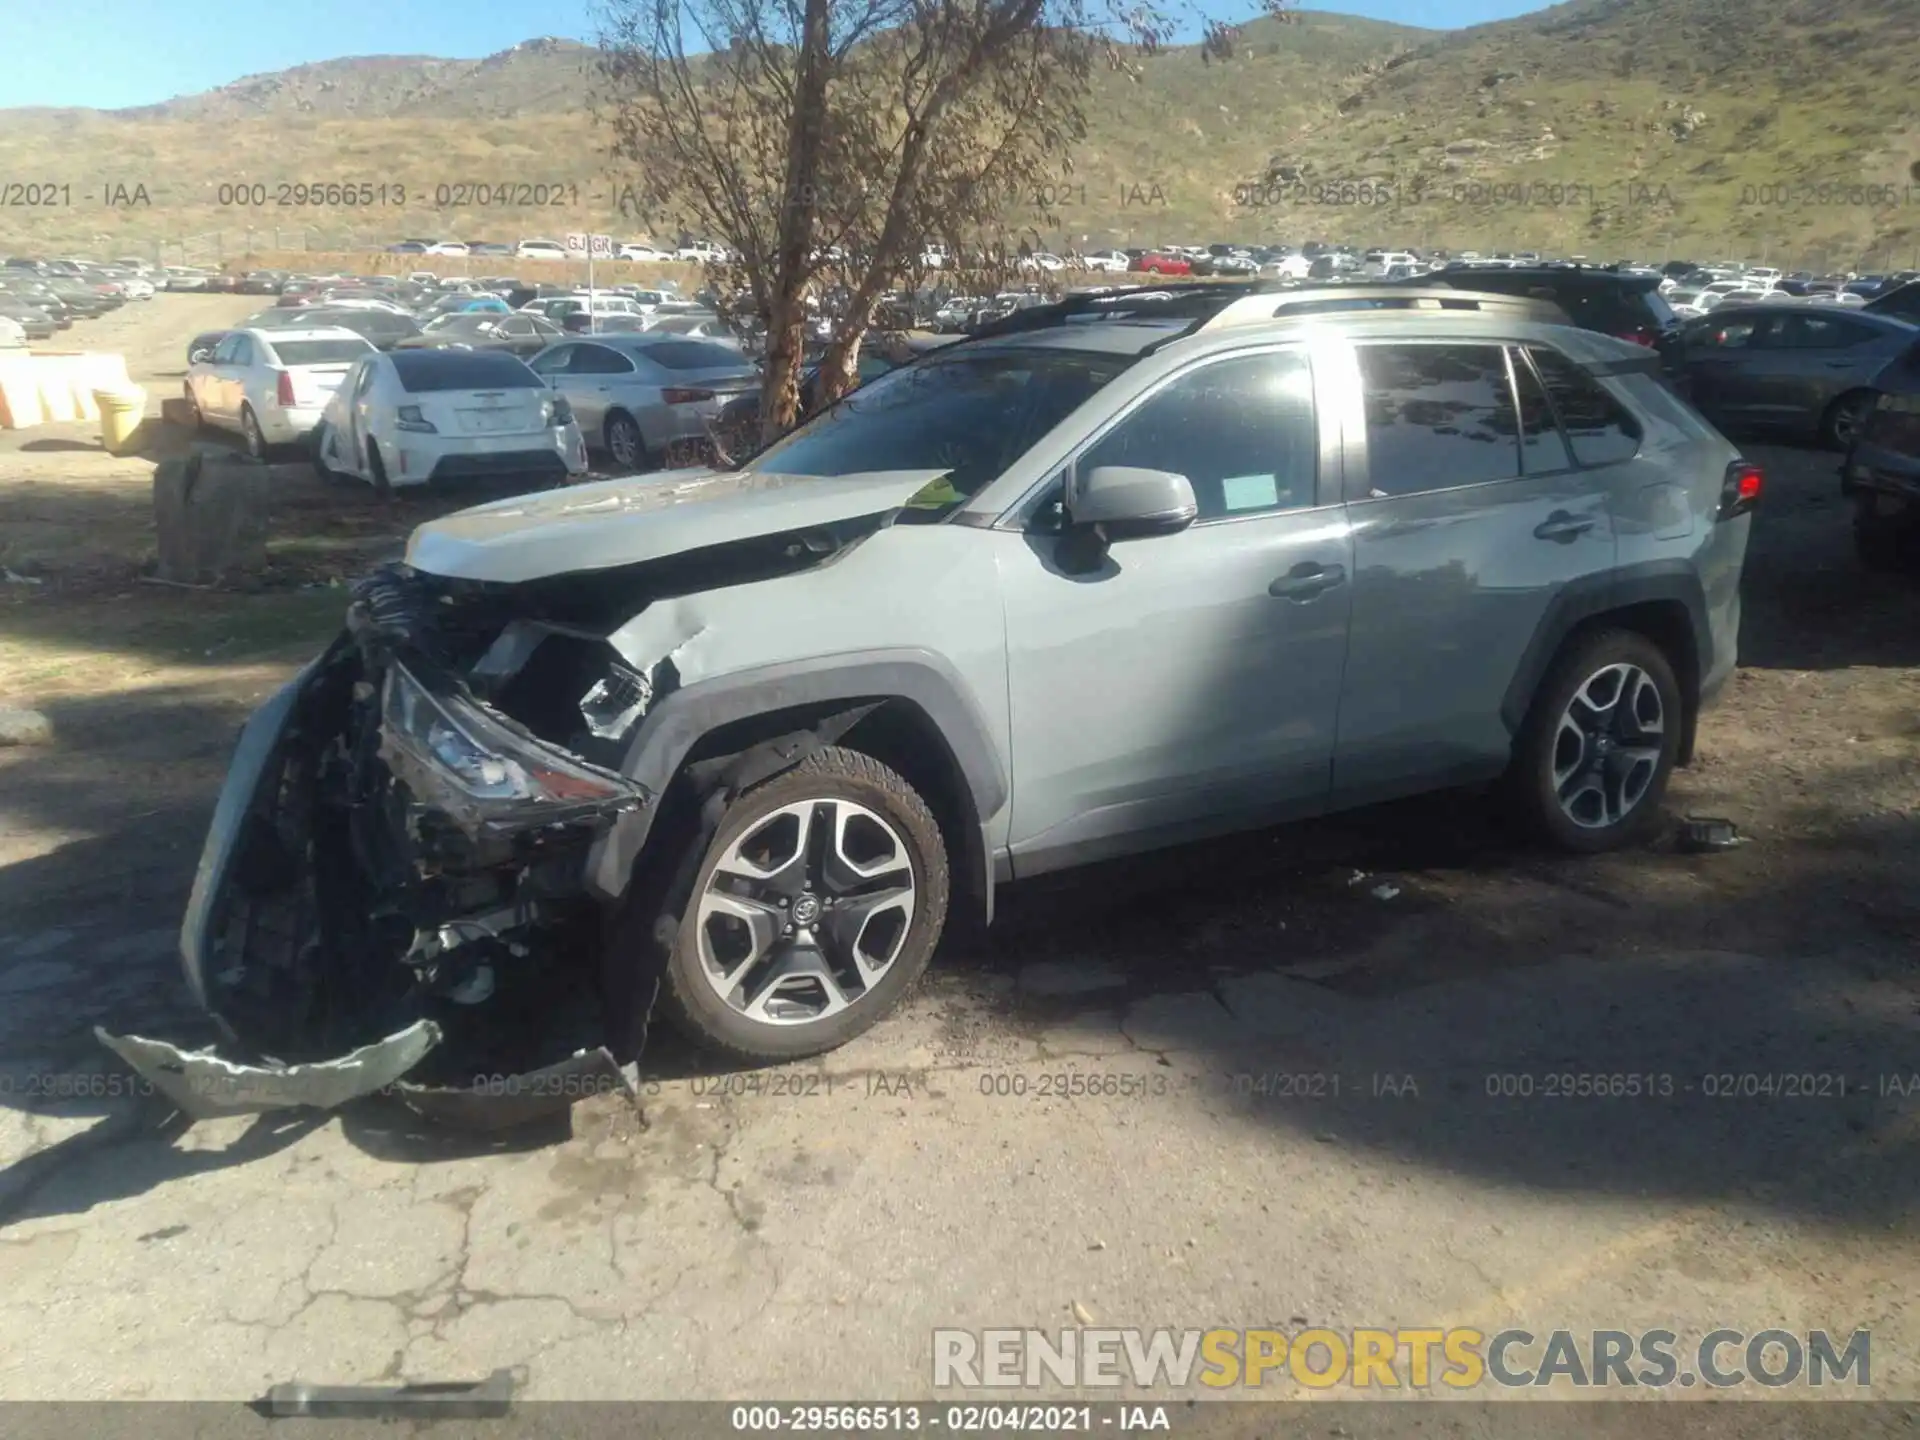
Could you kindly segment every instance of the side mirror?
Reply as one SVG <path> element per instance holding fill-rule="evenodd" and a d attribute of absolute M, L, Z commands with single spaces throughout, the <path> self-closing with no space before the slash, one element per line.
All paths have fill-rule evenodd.
<path fill-rule="evenodd" d="M 1069 523 L 1076 528 L 1096 528 L 1107 541 L 1170 535 L 1184 530 L 1197 519 L 1198 507 L 1190 481 L 1179 473 L 1133 467 L 1102 466 L 1080 475 L 1069 489 L 1066 506 Z"/>

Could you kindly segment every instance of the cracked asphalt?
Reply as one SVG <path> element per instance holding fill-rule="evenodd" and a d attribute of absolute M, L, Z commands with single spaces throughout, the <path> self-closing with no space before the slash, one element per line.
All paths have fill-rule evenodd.
<path fill-rule="evenodd" d="M 1920 988 L 1915 979 L 1920 592 L 1854 565 L 1827 455 L 1765 449 L 1773 480 L 1750 566 L 1743 671 L 1702 728 L 1700 764 L 1676 781 L 1672 810 L 1732 817 L 1753 843 L 1719 856 L 1647 851 L 1577 863 L 1515 843 L 1475 797 L 1446 796 L 1009 888 L 993 932 L 953 935 L 902 1012 L 820 1063 L 732 1073 L 664 1036 L 647 1053 L 638 1097 L 600 1095 L 531 1130 L 490 1138 L 434 1128 L 387 1098 L 343 1110 L 183 1125 L 90 1038 L 93 1024 L 194 1041 L 206 1035 L 179 982 L 173 932 L 234 722 L 286 667 L 156 675 L 114 699 L 54 698 L 52 749 L 0 751 L 0 1373 L 0 1399 L 251 1399 L 287 1379 L 347 1383 L 471 1380 L 510 1366 L 528 1399 L 926 1399 L 935 1328 L 1115 1326 L 1401 1328 L 1872 1330 L 1872 1396 L 1918 1401 Z M 1557 1095 L 1557 1076 L 1623 1077 L 1607 1097 Z"/>

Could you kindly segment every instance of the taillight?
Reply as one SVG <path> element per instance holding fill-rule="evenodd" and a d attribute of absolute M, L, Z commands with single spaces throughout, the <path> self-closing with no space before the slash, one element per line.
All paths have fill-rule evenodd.
<path fill-rule="evenodd" d="M 663 403 L 671 404 L 695 403 L 715 399 L 715 391 L 701 389 L 668 387 L 662 390 Z"/>
<path fill-rule="evenodd" d="M 292 377 L 289 372 L 282 370 L 278 375 L 277 400 L 282 407 L 289 408 L 296 404 Z"/>
<path fill-rule="evenodd" d="M 1752 511 L 1760 500 L 1764 486 L 1763 471 L 1756 465 L 1742 459 L 1729 465 L 1725 474 L 1717 519 L 1727 520 Z"/>
<path fill-rule="evenodd" d="M 1657 344 L 1657 337 L 1655 333 L 1645 328 L 1638 328 L 1629 331 L 1615 332 L 1614 337 L 1638 345 L 1651 348 Z"/>

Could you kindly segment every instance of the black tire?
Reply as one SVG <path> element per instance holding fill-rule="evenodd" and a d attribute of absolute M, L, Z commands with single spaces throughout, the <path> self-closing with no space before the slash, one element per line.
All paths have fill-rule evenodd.
<path fill-rule="evenodd" d="M 1685 722 L 1685 703 L 1668 657 L 1654 641 L 1634 631 L 1608 630 L 1581 635 L 1565 646 L 1535 695 L 1507 778 L 1510 800 L 1529 829 L 1561 849 L 1586 855 L 1622 848 L 1643 837 L 1658 820 L 1660 806 L 1678 754 Z M 1592 823 L 1581 823 L 1564 808 L 1555 775 L 1569 758 L 1561 736 L 1561 721 L 1578 695 L 1611 666 L 1635 666 L 1657 691 L 1661 723 L 1653 772 L 1615 819 Z M 1572 753 L 1585 759 L 1596 752 L 1572 741 Z"/>
<path fill-rule="evenodd" d="M 1819 438 L 1825 447 L 1843 452 L 1850 451 L 1875 403 L 1875 393 L 1869 390 L 1856 390 L 1842 395 L 1830 404 L 1820 422 Z"/>
<path fill-rule="evenodd" d="M 1853 531 L 1856 553 L 1866 568 L 1882 571 L 1894 571 L 1906 568 L 1914 549 L 1914 523 L 1905 516 L 1887 516 L 1877 513 L 1872 493 L 1856 494 L 1853 518 Z"/>
<path fill-rule="evenodd" d="M 249 458 L 265 463 L 269 459 L 271 448 L 265 440 L 256 416 L 250 405 L 243 403 L 240 419 L 244 446 Z"/>
<path fill-rule="evenodd" d="M 370 483 L 375 494 L 383 498 L 390 498 L 392 494 L 392 487 L 384 464 L 375 441 L 370 438 L 367 441 L 367 454 Z"/>
<path fill-rule="evenodd" d="M 924 972 L 945 925 L 951 876 L 944 839 L 927 804 L 900 774 L 861 752 L 830 746 L 731 802 L 693 868 L 691 880 L 670 887 L 660 913 L 634 917 L 642 924 L 626 927 L 626 935 L 672 936 L 659 987 L 660 1014 L 692 1041 L 733 1059 L 757 1063 L 793 1060 L 830 1051 L 860 1034 L 891 1012 Z M 850 1006 L 819 1020 L 781 1026 L 748 1018 L 727 1004 L 702 974 L 696 904 L 727 848 L 783 805 L 836 798 L 853 801 L 885 819 L 902 837 L 916 888 L 912 920 L 883 976 Z"/>
<path fill-rule="evenodd" d="M 190 428 L 197 434 L 204 432 L 206 428 L 206 421 L 190 385 L 183 385 L 183 391 L 189 414 Z"/>
<path fill-rule="evenodd" d="M 311 462 L 316 475 L 323 484 L 338 485 L 343 477 L 325 459 L 324 450 L 328 437 L 328 427 L 324 421 L 315 426 L 310 442 Z"/>
<path fill-rule="evenodd" d="M 607 449 L 615 462 L 623 468 L 638 473 L 653 468 L 643 435 L 636 421 L 624 412 L 616 411 L 607 417 L 604 428 Z"/>

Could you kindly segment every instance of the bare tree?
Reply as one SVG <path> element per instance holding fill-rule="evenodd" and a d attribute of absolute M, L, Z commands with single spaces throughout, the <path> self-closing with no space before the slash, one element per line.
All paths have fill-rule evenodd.
<path fill-rule="evenodd" d="M 601 114 L 612 129 L 612 154 L 633 168 L 648 218 L 671 217 L 728 246 L 735 260 L 712 280 L 726 303 L 746 310 L 766 326 L 762 438 L 777 435 L 795 420 L 811 300 L 832 286 L 838 302 L 819 382 L 819 401 L 831 401 L 853 384 L 861 342 L 883 293 L 929 273 L 928 245 L 939 242 L 968 281 L 998 280 L 1010 267 L 1005 238 L 1013 228 L 1051 224 L 1044 181 L 1059 178 L 1084 130 L 1083 105 L 1097 64 L 1127 68 L 1178 33 L 1176 16 L 1129 0 L 609 0 L 600 41 Z M 1208 59 L 1231 56 L 1234 29 L 1202 18 L 1202 43 Z M 1282 16 L 1288 0 L 1260 0 L 1261 8 Z"/>

